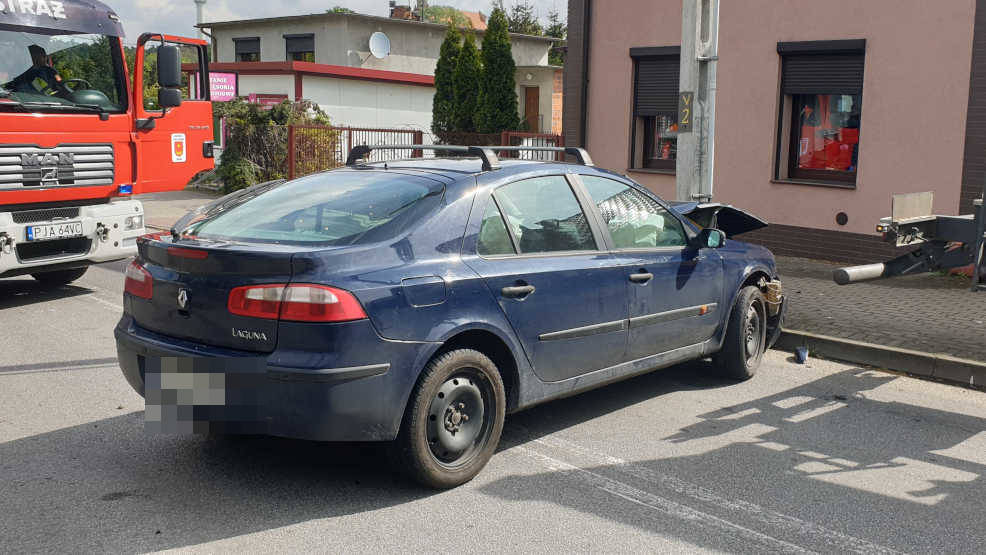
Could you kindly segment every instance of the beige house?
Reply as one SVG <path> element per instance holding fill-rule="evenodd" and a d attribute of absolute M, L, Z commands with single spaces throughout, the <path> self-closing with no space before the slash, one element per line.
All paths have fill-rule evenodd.
<path fill-rule="evenodd" d="M 411 20 L 355 14 L 320 13 L 262 19 L 206 23 L 199 25 L 212 36 L 214 48 L 211 72 L 237 74 L 239 96 L 262 95 L 310 100 L 319 104 L 336 124 L 361 127 L 430 129 L 435 68 L 446 29 L 444 25 Z M 511 34 L 512 50 L 517 69 L 516 75 L 519 117 L 532 123 L 537 132 L 561 132 L 561 69 L 548 64 L 548 54 L 557 39 Z M 389 53 L 378 58 L 370 52 L 369 41 L 374 33 L 383 33 L 389 41 Z M 474 31 L 481 43 L 483 31 Z"/>
<path fill-rule="evenodd" d="M 720 1 L 720 16 L 713 199 L 748 209 L 771 223 L 770 227 L 747 238 L 770 245 L 777 253 L 845 261 L 875 261 L 891 253 L 874 231 L 878 218 L 889 215 L 892 193 L 935 191 L 935 211 L 945 214 L 970 213 L 972 198 L 981 196 L 986 173 L 986 4 L 981 0 L 930 2 L 925 0 L 788 0 Z M 565 143 L 585 145 L 599 165 L 623 171 L 668 199 L 674 198 L 679 47 L 682 38 L 681 0 L 569 0 L 569 31 L 565 83 Z"/>

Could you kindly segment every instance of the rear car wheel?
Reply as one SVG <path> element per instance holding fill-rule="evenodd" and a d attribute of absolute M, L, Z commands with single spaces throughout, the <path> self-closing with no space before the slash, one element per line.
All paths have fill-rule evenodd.
<path fill-rule="evenodd" d="M 43 287 L 56 287 L 68 284 L 82 277 L 86 272 L 88 267 L 38 273 L 31 274 L 33 278 L 37 280 Z"/>
<path fill-rule="evenodd" d="M 730 315 L 722 350 L 713 357 L 714 362 L 725 375 L 736 379 L 745 380 L 753 377 L 761 364 L 767 341 L 767 316 L 766 303 L 763 295 L 757 287 L 749 286 L 741 289 Z"/>
<path fill-rule="evenodd" d="M 410 398 L 400 433 L 395 445 L 396 455 L 395 463 L 415 480 L 427 486 L 443 489 L 457 486 L 469 481 L 487 464 L 498 444 L 502 430 L 505 412 L 505 396 L 503 383 L 497 367 L 488 357 L 475 350 L 461 349 L 441 354 L 428 364 Z"/>

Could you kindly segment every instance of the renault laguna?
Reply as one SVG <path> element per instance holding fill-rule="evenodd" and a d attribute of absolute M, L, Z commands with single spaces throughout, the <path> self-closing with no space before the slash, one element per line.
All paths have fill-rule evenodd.
<path fill-rule="evenodd" d="M 693 359 L 711 358 L 717 371 L 739 380 L 755 375 L 764 352 L 779 335 L 785 306 L 773 255 L 765 248 L 737 241 L 732 236 L 767 225 L 750 214 L 724 204 L 668 203 L 628 178 L 594 166 L 585 150 L 572 148 L 513 159 L 499 159 L 508 148 L 445 147 L 433 157 L 369 162 L 374 147 L 355 147 L 346 166 L 293 180 L 265 183 L 228 195 L 185 216 L 170 232 L 140 238 L 138 255 L 126 270 L 124 313 L 115 331 L 121 368 L 126 379 L 146 400 L 147 424 L 185 423 L 186 432 L 251 433 L 324 441 L 390 441 L 400 469 L 427 486 L 446 489 L 469 481 L 484 467 L 496 449 L 507 413 Z M 553 161 L 566 152 L 575 162 Z"/>

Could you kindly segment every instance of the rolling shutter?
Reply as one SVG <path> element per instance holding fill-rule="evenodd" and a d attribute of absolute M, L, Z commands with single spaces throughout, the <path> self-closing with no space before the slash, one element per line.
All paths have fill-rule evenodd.
<path fill-rule="evenodd" d="M 259 37 L 247 37 L 245 38 L 234 38 L 235 50 L 235 55 L 248 54 L 260 54 L 260 41 Z"/>
<path fill-rule="evenodd" d="M 286 49 L 287 53 L 308 52 L 314 52 L 314 34 L 302 34 L 298 35 L 284 35 L 286 42 Z"/>
<path fill-rule="evenodd" d="M 782 57 L 782 93 L 787 94 L 861 94 L 863 86 L 865 40 L 850 40 L 848 41 L 821 41 L 786 43 L 778 43 L 778 52 Z"/>
<path fill-rule="evenodd" d="M 634 113 L 638 116 L 652 116 L 668 112 L 676 113 L 678 104 L 680 51 L 679 47 L 657 47 L 655 48 L 631 48 L 630 53 L 636 64 L 635 78 Z"/>

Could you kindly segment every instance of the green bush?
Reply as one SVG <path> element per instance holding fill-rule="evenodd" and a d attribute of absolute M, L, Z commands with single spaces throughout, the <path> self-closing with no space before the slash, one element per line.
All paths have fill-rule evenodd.
<path fill-rule="evenodd" d="M 273 107 L 266 107 L 239 99 L 227 102 L 214 103 L 214 114 L 226 118 L 227 130 L 226 144 L 217 173 L 223 180 L 223 191 L 230 192 L 245 188 L 258 183 L 288 177 L 288 125 L 314 125 L 329 126 L 330 119 L 317 105 L 307 101 L 293 102 L 287 100 Z"/>

